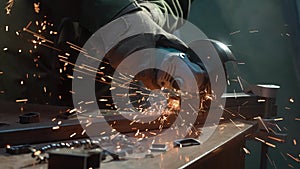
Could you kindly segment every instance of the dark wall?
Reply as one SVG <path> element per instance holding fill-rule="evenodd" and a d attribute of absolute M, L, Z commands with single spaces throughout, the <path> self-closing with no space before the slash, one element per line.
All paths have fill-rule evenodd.
<path fill-rule="evenodd" d="M 1 1 L 0 4 L 0 60 L 0 71 L 3 72 L 0 76 L 0 100 L 15 101 L 18 99 L 28 99 L 28 102 L 39 103 L 44 103 L 42 104 L 50 103 L 52 99 L 57 97 L 55 93 L 56 89 L 57 77 L 53 75 L 55 74 L 54 63 L 56 58 L 52 54 L 52 49 L 39 45 L 35 49 L 32 40 L 38 39 L 31 34 L 23 31 L 23 28 L 31 22 L 33 23 L 27 28 L 44 36 L 48 39 L 52 41 L 55 39 L 55 35 L 50 35 L 50 31 L 55 31 L 55 28 L 47 23 L 47 27 L 44 31 L 42 28 L 41 23 L 45 21 L 49 21 L 49 19 L 44 17 L 43 12 L 35 13 L 33 3 L 37 1 L 31 0 L 25 1 L 15 1 L 10 13 L 8 16 L 4 9 L 6 5 L 7 1 Z M 8 31 L 6 31 L 6 26 L 8 27 Z M 5 52 L 4 48 L 8 48 Z M 38 30 L 41 30 L 40 34 Z"/>
<path fill-rule="evenodd" d="M 286 144 L 277 144 L 277 148 L 274 149 L 270 148 L 269 154 L 271 161 L 274 161 L 276 168 L 280 169 L 289 168 L 288 164 L 292 164 L 295 168 L 299 168 L 299 164 L 285 154 L 288 153 L 299 158 L 300 146 L 293 144 L 293 140 L 300 141 L 299 131 L 300 127 L 300 122 L 294 119 L 300 116 L 299 102 L 300 96 L 300 85 L 296 71 L 297 67 L 295 59 L 300 57 L 296 52 L 297 48 L 293 40 L 295 35 L 292 29 L 300 29 L 294 26 L 297 24 L 290 25 L 287 19 L 292 20 L 296 23 L 296 18 L 287 18 L 286 12 L 290 10 L 281 0 L 226 0 L 196 0 L 193 5 L 190 18 L 191 22 L 198 26 L 210 38 L 219 40 L 230 46 L 235 55 L 240 62 L 246 63 L 239 66 L 243 76 L 251 84 L 264 83 L 279 84 L 281 88 L 278 94 L 278 116 L 284 118 L 284 121 L 279 123 L 283 131 L 289 134 Z M 247 169 L 259 168 L 259 144 L 255 142 L 249 142 L 247 146 L 252 152 L 250 156 L 247 156 Z M 289 98 L 294 98 L 295 103 L 289 103 Z M 269 164 L 269 168 L 275 168 L 273 164 Z"/>

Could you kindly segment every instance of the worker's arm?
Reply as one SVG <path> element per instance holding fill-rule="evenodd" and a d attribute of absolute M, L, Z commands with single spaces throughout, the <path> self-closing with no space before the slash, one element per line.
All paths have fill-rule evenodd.
<path fill-rule="evenodd" d="M 165 30 L 168 32 L 172 32 L 174 31 L 183 24 L 188 17 L 190 9 L 191 4 L 191 0 L 142 0 L 138 1 L 142 8 L 146 9 L 151 15 L 154 21 L 158 24 Z"/>

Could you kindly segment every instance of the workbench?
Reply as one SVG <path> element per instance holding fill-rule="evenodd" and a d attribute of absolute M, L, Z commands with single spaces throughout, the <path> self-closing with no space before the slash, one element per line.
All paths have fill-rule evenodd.
<path fill-rule="evenodd" d="M 245 153 L 243 150 L 245 143 L 245 136 L 246 136 L 252 133 L 256 130 L 256 125 L 246 122 L 233 121 L 235 122 L 228 122 L 217 125 L 217 129 L 211 137 L 205 142 L 200 145 L 181 148 L 174 148 L 160 155 L 153 158 L 133 159 L 127 159 L 119 161 L 108 161 L 102 162 L 100 168 L 115 169 L 119 168 L 128 169 L 132 169 L 141 168 L 145 169 L 160 168 L 170 169 L 177 168 L 194 168 L 217 169 L 243 169 L 245 165 Z M 15 155 L 15 156 L 4 154 L 3 149 L 0 158 L 0 169 L 15 169 L 27 166 L 26 169 L 47 169 L 47 164 L 30 165 L 37 162 L 32 158 L 30 154 L 20 155 Z"/>
<path fill-rule="evenodd" d="M 226 106 L 227 111 L 223 114 L 224 120 L 221 120 L 213 134 L 204 142 L 196 146 L 177 148 L 172 147 L 167 151 L 158 155 L 153 156 L 153 158 L 135 158 L 125 157 L 119 161 L 113 161 L 108 159 L 102 162 L 100 168 L 114 169 L 121 168 L 127 169 L 132 168 L 154 169 L 163 168 L 167 169 L 180 168 L 231 169 L 243 169 L 245 166 L 245 144 L 246 138 L 257 131 L 258 126 L 256 122 L 251 121 L 251 117 L 260 116 L 266 105 L 262 102 L 257 102 L 258 97 L 249 95 L 234 95 L 227 98 Z M 15 169 L 19 168 L 34 169 L 48 169 L 47 163 L 43 164 L 36 164 L 36 160 L 30 154 L 16 155 L 7 155 L 4 148 L 7 145 L 18 145 L 23 144 L 40 145 L 69 140 L 74 140 L 88 138 L 86 134 L 78 134 L 72 138 L 68 137 L 74 133 L 82 133 L 82 127 L 79 123 L 77 118 L 59 119 L 59 116 L 73 108 L 44 105 L 37 105 L 22 103 L 14 103 L 0 102 L 1 109 L 0 114 L 0 147 L 0 169 Z M 24 124 L 18 123 L 18 116 L 27 112 L 39 112 L 41 117 L 40 123 Z M 206 138 L 205 132 L 199 134 L 199 139 Z M 201 131 L 207 130 L 202 126 L 194 126 Z M 53 130 L 53 127 L 57 126 L 59 122 L 61 122 L 59 130 Z M 238 119 L 239 115 L 245 117 L 245 119 Z M 215 123 L 205 127 L 210 129 Z M 118 120 L 117 117 L 112 116 L 112 120 Z M 237 114 L 228 113 L 228 111 L 232 112 Z M 103 119 L 106 123 L 108 119 Z M 57 120 L 53 121 L 54 117 Z M 124 124 L 119 124 L 124 127 Z"/>

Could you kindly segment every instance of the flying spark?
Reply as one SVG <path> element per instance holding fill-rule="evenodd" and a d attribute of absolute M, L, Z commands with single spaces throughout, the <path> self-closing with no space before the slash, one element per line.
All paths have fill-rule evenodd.
<path fill-rule="evenodd" d="M 34 8 L 34 10 L 37 14 L 38 13 L 40 12 L 40 8 L 39 5 L 40 7 L 40 2 L 36 3 L 33 4 Z"/>
<path fill-rule="evenodd" d="M 77 133 L 74 133 L 70 135 L 70 138 L 74 137 L 76 134 Z"/>
<path fill-rule="evenodd" d="M 27 102 L 29 100 L 27 99 L 20 99 L 16 100 L 16 103 Z"/>
<path fill-rule="evenodd" d="M 228 35 L 232 35 L 230 36 L 237 34 L 241 32 L 242 31 L 239 30 L 232 32 Z"/>
<path fill-rule="evenodd" d="M 8 15 L 11 13 L 11 10 L 14 4 L 14 0 L 8 0 L 8 1 L 5 8 L 7 16 Z"/>
<path fill-rule="evenodd" d="M 246 148 L 244 147 L 243 149 L 246 154 L 250 154 L 250 151 Z"/>
<path fill-rule="evenodd" d="M 52 130 L 57 130 L 61 127 L 59 126 L 56 126 L 52 127 Z"/>
<path fill-rule="evenodd" d="M 258 30 L 251 30 L 248 32 L 252 34 L 253 33 L 258 33 L 260 31 Z"/>
<path fill-rule="evenodd" d="M 295 157 L 292 155 L 288 153 L 287 152 L 287 156 L 294 160 L 295 161 L 299 163 L 300 161 L 300 159 Z"/>

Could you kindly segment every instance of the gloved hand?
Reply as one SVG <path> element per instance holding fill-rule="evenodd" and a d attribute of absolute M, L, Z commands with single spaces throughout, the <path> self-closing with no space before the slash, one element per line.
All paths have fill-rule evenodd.
<path fill-rule="evenodd" d="M 164 56 L 161 56 L 161 59 L 157 59 L 155 67 L 158 69 L 147 69 L 141 73 L 137 74 L 134 79 L 141 81 L 148 88 L 152 90 L 157 89 L 169 89 L 170 91 L 179 90 L 182 92 L 194 93 L 199 90 L 204 90 L 208 82 L 208 78 L 206 70 L 205 70 L 198 65 L 190 61 L 188 55 L 176 50 L 173 50 L 169 52 L 165 52 Z M 147 62 L 147 59 L 144 60 Z"/>
<path fill-rule="evenodd" d="M 157 84 L 162 88 L 175 89 L 183 91 L 181 92 L 186 92 L 193 93 L 197 91 L 198 89 L 202 90 L 204 85 L 205 87 L 208 80 L 207 72 L 198 65 L 194 63 L 193 63 L 189 60 L 188 55 L 180 52 L 176 53 L 169 53 L 162 62 L 161 66 L 165 71 L 158 71 L 156 79 L 157 79 Z M 196 85 L 192 85 L 191 83 L 196 83 Z"/>

